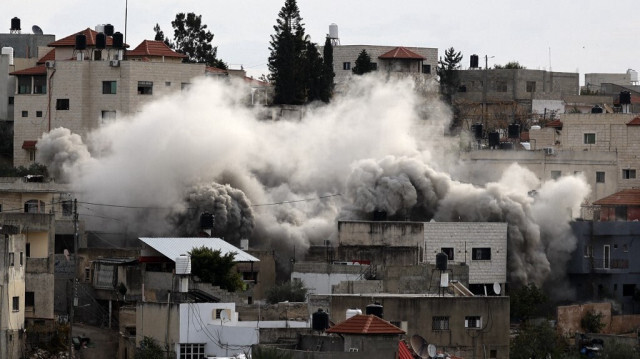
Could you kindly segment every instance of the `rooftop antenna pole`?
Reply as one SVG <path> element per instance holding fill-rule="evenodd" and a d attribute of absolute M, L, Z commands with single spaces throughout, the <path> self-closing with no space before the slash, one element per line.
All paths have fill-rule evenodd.
<path fill-rule="evenodd" d="M 124 38 L 124 42 L 126 45 L 127 37 L 127 30 L 128 12 L 128 0 L 125 0 L 125 25 Z"/>

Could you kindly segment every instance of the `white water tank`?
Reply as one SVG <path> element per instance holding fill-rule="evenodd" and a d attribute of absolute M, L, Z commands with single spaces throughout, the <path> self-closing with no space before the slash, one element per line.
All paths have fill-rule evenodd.
<path fill-rule="evenodd" d="M 99 33 L 104 33 L 105 25 L 106 24 L 99 24 L 95 26 L 95 31 Z"/>
<path fill-rule="evenodd" d="M 534 125 L 529 129 L 534 130 L 541 130 L 541 126 L 537 125 Z"/>
<path fill-rule="evenodd" d="M 329 37 L 332 39 L 337 39 L 339 38 L 338 33 L 338 25 L 334 23 L 331 23 L 329 27 Z"/>
<path fill-rule="evenodd" d="M 360 309 L 347 309 L 346 312 L 346 319 L 349 319 L 357 315 L 361 315 L 362 314 L 362 310 Z"/>
<path fill-rule="evenodd" d="M 191 273 L 191 263 L 190 256 L 183 254 L 181 255 L 175 259 L 175 271 L 176 275 L 190 275 Z"/>
<path fill-rule="evenodd" d="M 638 72 L 632 69 L 628 69 L 627 72 L 627 74 L 631 83 L 635 83 L 638 82 Z"/>
<path fill-rule="evenodd" d="M 2 55 L 8 55 L 9 57 L 9 64 L 10 66 L 14 65 L 14 49 L 11 47 L 2 47 L 1 52 Z"/>

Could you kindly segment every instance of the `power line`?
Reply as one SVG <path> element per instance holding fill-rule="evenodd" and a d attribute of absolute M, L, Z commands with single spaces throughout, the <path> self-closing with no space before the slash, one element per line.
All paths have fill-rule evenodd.
<path fill-rule="evenodd" d="M 268 206 L 286 204 L 294 203 L 311 201 L 334 197 L 343 195 L 340 193 L 335 193 L 337 194 L 333 194 L 304 199 L 298 200 L 285 201 L 272 203 L 262 204 L 251 205 L 251 207 L 255 207 Z"/>

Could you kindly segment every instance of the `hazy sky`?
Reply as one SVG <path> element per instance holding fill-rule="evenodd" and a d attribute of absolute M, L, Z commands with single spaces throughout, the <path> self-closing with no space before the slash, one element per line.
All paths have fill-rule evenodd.
<path fill-rule="evenodd" d="M 530 69 L 549 69 L 567 72 L 581 72 L 581 83 L 585 73 L 603 72 L 621 73 L 629 69 L 639 70 L 640 50 L 636 34 L 640 28 L 634 16 L 640 7 L 640 0 L 620 0 L 609 3 L 592 0 L 539 0 L 535 1 L 489 0 L 432 1 L 428 0 L 369 1 L 297 0 L 307 33 L 316 42 L 323 43 L 331 23 L 338 24 L 341 44 L 348 45 L 360 44 L 429 47 L 438 48 L 440 57 L 451 46 L 464 53 L 463 66 L 468 67 L 470 54 L 479 54 L 481 66 L 487 54 L 489 66 L 514 60 Z M 285 0 L 196 1 L 192 0 L 128 0 L 127 42 L 134 48 L 144 39 L 153 39 L 153 26 L 158 23 L 167 35 L 172 36 L 171 22 L 177 12 L 194 12 L 201 15 L 204 22 L 215 36 L 213 42 L 218 48 L 218 56 L 232 67 L 243 66 L 252 75 L 266 74 L 269 42 L 278 13 Z M 48 34 L 55 34 L 58 39 L 101 23 L 112 23 L 118 31 L 125 33 L 125 0 L 100 1 L 58 0 L 4 0 L 0 20 L 0 31 L 9 32 L 11 17 L 20 17 L 22 33 L 31 32 L 32 25 L 37 24 Z"/>

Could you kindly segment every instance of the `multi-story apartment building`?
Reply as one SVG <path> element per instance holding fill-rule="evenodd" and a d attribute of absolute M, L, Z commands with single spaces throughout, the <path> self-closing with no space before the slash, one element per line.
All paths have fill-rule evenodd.
<path fill-rule="evenodd" d="M 145 104 L 166 94 L 184 89 L 195 77 L 205 75 L 205 64 L 185 64 L 180 61 L 184 56 L 173 51 L 158 41 L 145 41 L 123 58 L 123 50 L 114 45 L 112 36 L 107 36 L 103 47 L 97 41 L 99 33 L 90 28 L 48 44 L 53 50 L 39 60 L 37 66 L 11 73 L 18 78 L 15 93 L 14 109 L 16 114 L 14 128 L 14 166 L 28 165 L 35 160 L 36 143 L 43 133 L 58 127 L 65 127 L 84 138 L 91 130 L 128 114 L 134 113 Z M 76 48 L 77 35 L 84 36 L 87 45 L 81 50 Z"/>
<path fill-rule="evenodd" d="M 0 217 L 0 239 L 2 243 L 0 247 L 0 359 L 24 357 L 25 319 L 25 306 L 32 298 L 25 298 L 25 235 L 22 231 L 21 226 L 12 224 Z"/>

